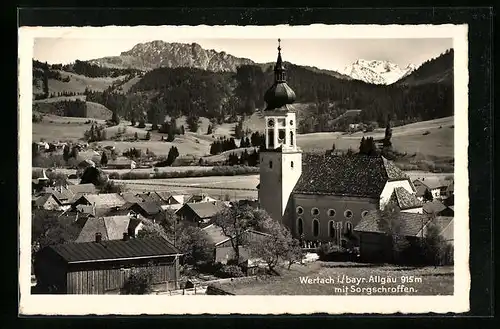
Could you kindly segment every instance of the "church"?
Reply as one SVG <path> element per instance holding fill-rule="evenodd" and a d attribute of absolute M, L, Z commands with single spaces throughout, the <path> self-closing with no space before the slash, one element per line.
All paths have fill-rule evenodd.
<path fill-rule="evenodd" d="M 278 55 L 274 70 L 274 83 L 267 91 L 264 98 L 267 105 L 264 110 L 265 128 L 265 147 L 261 147 L 260 156 L 260 183 L 258 187 L 259 204 L 274 219 L 281 222 L 290 229 L 293 235 L 303 241 L 326 242 L 345 245 L 355 226 L 369 213 L 383 208 L 390 202 L 397 204 L 403 212 L 422 213 L 422 205 L 415 195 L 416 190 L 410 178 L 390 161 L 381 156 L 342 156 L 330 154 L 304 154 L 297 144 L 297 114 L 293 104 L 297 96 L 286 81 L 286 73 L 281 54 L 281 46 L 278 46 Z"/>

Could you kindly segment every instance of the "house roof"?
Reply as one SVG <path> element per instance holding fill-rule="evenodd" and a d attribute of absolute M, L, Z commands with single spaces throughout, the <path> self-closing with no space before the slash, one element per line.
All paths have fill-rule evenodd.
<path fill-rule="evenodd" d="M 161 205 L 161 208 L 164 210 L 170 209 L 174 211 L 176 211 L 180 209 L 183 205 L 184 204 L 172 204 L 168 205 Z"/>
<path fill-rule="evenodd" d="M 425 203 L 424 203 L 423 207 L 423 211 L 426 213 L 430 214 L 431 213 L 438 213 L 446 209 L 447 208 L 443 203 L 438 200 L 433 200 L 433 201 Z"/>
<path fill-rule="evenodd" d="M 423 197 L 425 195 L 425 191 L 428 190 L 427 186 L 420 184 L 416 186 L 416 194 L 414 194 L 418 197 Z"/>
<path fill-rule="evenodd" d="M 181 209 L 185 207 L 191 209 L 198 217 L 202 219 L 212 217 L 216 214 L 222 209 L 223 205 L 221 202 L 203 202 L 199 203 L 186 203 Z"/>
<path fill-rule="evenodd" d="M 392 200 L 396 201 L 400 209 L 403 210 L 409 209 L 418 208 L 423 206 L 423 203 L 419 200 L 417 198 L 415 194 L 409 192 L 403 187 L 396 187 L 393 192 L 392 197 L 391 195 Z"/>
<path fill-rule="evenodd" d="M 81 184 L 73 185 L 69 185 L 68 188 L 73 194 L 94 194 L 98 192 L 98 191 L 94 184 L 89 183 L 87 184 Z"/>
<path fill-rule="evenodd" d="M 112 207 L 118 207 L 123 206 L 126 202 L 119 194 L 115 193 L 105 193 L 101 194 L 87 194 L 80 197 L 85 199 L 90 205 L 94 205 L 99 208 Z"/>
<path fill-rule="evenodd" d="M 161 212 L 162 212 L 162 207 L 161 209 L 160 205 L 155 202 L 152 202 L 147 201 L 143 202 L 138 202 L 133 205 L 132 204 L 132 208 L 135 204 L 138 208 L 139 206 L 143 211 L 149 215 L 155 215 Z"/>
<path fill-rule="evenodd" d="M 70 243 L 54 245 L 47 247 L 59 255 L 62 259 L 68 263 L 78 263 L 104 261 L 137 258 L 151 258 L 156 257 L 178 255 L 182 253 L 163 237 L 149 237 L 151 238 L 131 239 L 126 241 L 120 240 L 114 240 L 102 241 L 99 243 L 94 242 L 74 243 Z"/>
<path fill-rule="evenodd" d="M 35 203 L 36 206 L 41 207 L 51 198 L 53 198 L 60 206 L 61 204 L 61 202 L 51 193 L 47 193 L 40 195 L 34 199 Z"/>
<path fill-rule="evenodd" d="M 425 224 L 429 221 L 429 217 L 427 215 L 415 213 L 400 212 L 398 215 L 400 219 L 400 234 L 407 236 L 417 236 Z M 372 210 L 364 217 L 361 220 L 354 229 L 354 231 L 363 232 L 380 233 L 385 234 L 384 229 L 381 224 L 382 222 L 381 213 L 376 210 Z"/>
<path fill-rule="evenodd" d="M 448 184 L 445 180 L 438 178 L 440 177 L 429 176 L 422 179 L 417 180 L 422 184 L 426 186 L 430 189 L 432 190 L 435 189 L 439 189 L 447 186 Z"/>
<path fill-rule="evenodd" d="M 74 195 L 71 191 L 71 190 L 63 186 L 59 186 L 61 187 L 49 187 L 45 188 L 45 192 L 52 193 L 57 198 L 61 201 L 65 201 L 70 200 L 74 197 Z"/>
<path fill-rule="evenodd" d="M 294 193 L 309 194 L 339 195 L 378 198 L 380 195 L 387 181 L 396 180 L 409 180 L 408 176 L 391 162 L 381 156 L 361 156 L 357 155 L 349 156 L 340 156 L 328 154 L 309 154 L 304 157 L 302 168 L 303 170 L 302 174 L 294 189 Z"/>
<path fill-rule="evenodd" d="M 165 191 L 155 191 L 155 192 L 163 201 L 167 201 L 170 197 L 171 196 L 172 196 L 171 192 Z"/>
<path fill-rule="evenodd" d="M 87 218 L 84 223 L 79 235 L 75 242 L 79 243 L 84 242 L 90 242 L 95 241 L 95 234 L 100 233 L 103 240 L 109 240 L 107 229 L 103 217 L 98 217 L 96 218 Z"/>
<path fill-rule="evenodd" d="M 206 198 L 210 200 L 215 200 L 215 199 L 204 193 L 200 193 L 202 194 L 197 194 L 191 195 L 188 199 L 184 199 L 187 201 L 185 202 L 191 203 L 200 202 L 204 200 Z"/>
<path fill-rule="evenodd" d="M 225 236 L 223 232 L 221 227 L 217 226 L 218 225 L 211 224 L 202 229 L 207 233 L 211 241 L 216 245 L 217 245 L 225 241 L 229 240 L 229 237 Z"/>
<path fill-rule="evenodd" d="M 140 197 L 135 194 L 131 192 L 124 192 L 119 195 L 126 201 L 126 202 L 131 203 L 141 202 L 142 200 Z"/>
<path fill-rule="evenodd" d="M 137 198 L 138 197 L 143 200 L 141 201 L 150 202 L 154 202 L 158 204 L 164 204 L 165 202 L 165 200 L 159 195 L 155 192 L 147 192 L 145 193 L 137 194 Z"/>
<path fill-rule="evenodd" d="M 186 198 L 189 196 L 179 195 L 171 195 L 170 198 L 171 198 L 180 204 L 184 204 L 185 197 Z"/>
<path fill-rule="evenodd" d="M 437 216 L 427 222 L 424 228 L 423 227 L 424 234 L 426 234 L 426 230 L 428 226 L 432 223 L 436 224 L 440 234 L 448 240 L 453 240 L 453 217 Z M 423 232 L 419 232 L 420 235 Z M 451 226 L 451 231 L 450 228 L 450 224 Z"/>

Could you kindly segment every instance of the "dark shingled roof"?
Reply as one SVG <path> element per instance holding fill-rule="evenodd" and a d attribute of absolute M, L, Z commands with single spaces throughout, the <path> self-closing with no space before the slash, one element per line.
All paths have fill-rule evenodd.
<path fill-rule="evenodd" d="M 302 166 L 303 170 L 302 174 L 294 189 L 294 193 L 309 194 L 338 195 L 377 198 L 379 197 L 387 181 L 396 180 L 409 180 L 408 176 L 391 162 L 381 156 L 361 156 L 357 155 L 349 156 L 343 156 L 319 154 L 309 154 L 304 157 Z"/>
<path fill-rule="evenodd" d="M 183 207 L 188 207 L 192 209 L 192 210 L 198 217 L 202 219 L 211 217 L 218 213 L 224 206 L 224 203 L 220 202 L 202 202 L 200 203 L 186 203 Z"/>
<path fill-rule="evenodd" d="M 160 205 L 155 202 L 146 201 L 144 202 L 139 202 L 134 204 L 136 205 L 142 209 L 146 213 L 149 215 L 155 215 L 163 211 Z"/>
<path fill-rule="evenodd" d="M 399 216 L 401 223 L 400 230 L 400 234 L 403 234 L 405 236 L 417 236 L 425 226 L 429 220 L 428 216 L 424 214 L 401 212 L 400 211 Z M 354 229 L 354 231 L 363 232 L 379 233 L 383 234 L 387 233 L 382 230 L 379 224 L 381 220 L 380 212 L 376 210 L 372 210 L 364 217 L 361 220 Z"/>
<path fill-rule="evenodd" d="M 438 200 L 433 200 L 433 201 L 425 203 L 423 206 L 423 211 L 426 213 L 430 214 L 434 213 L 438 213 L 446 209 L 447 208 L 443 203 Z"/>
<path fill-rule="evenodd" d="M 152 238 L 132 239 L 126 241 L 120 240 L 103 241 L 99 242 L 70 243 L 54 245 L 47 247 L 52 250 L 68 263 L 77 263 L 115 260 L 133 258 L 143 258 L 165 256 L 180 254 L 180 251 L 175 248 L 172 244 L 165 239 L 160 237 L 150 237 Z"/>
<path fill-rule="evenodd" d="M 416 195 L 408 192 L 405 188 L 401 187 L 396 187 L 393 192 L 391 199 L 392 200 L 396 202 L 401 210 L 416 208 L 422 207 L 423 203 L 419 200 L 417 199 Z"/>

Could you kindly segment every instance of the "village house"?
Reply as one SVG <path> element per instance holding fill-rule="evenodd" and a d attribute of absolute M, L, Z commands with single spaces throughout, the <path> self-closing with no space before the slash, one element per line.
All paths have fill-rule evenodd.
<path fill-rule="evenodd" d="M 85 194 L 76 199 L 72 205 L 72 209 L 76 209 L 78 205 L 92 206 L 96 208 L 106 209 L 115 208 L 119 208 L 127 203 L 119 194 L 115 193 L 104 193 L 102 194 Z"/>
<path fill-rule="evenodd" d="M 75 242 L 91 242 L 95 240 L 95 235 L 100 233 L 102 240 L 118 240 L 123 239 L 124 235 L 132 238 L 137 236 L 137 233 L 142 229 L 143 225 L 140 218 L 133 216 L 122 215 L 118 216 L 109 216 L 93 218 L 89 217 L 78 219 L 78 225 L 82 228 Z"/>
<path fill-rule="evenodd" d="M 179 288 L 179 260 L 181 253 L 168 241 L 160 237 L 137 239 L 108 240 L 104 241 L 98 233 L 94 241 L 82 243 L 68 243 L 48 246 L 38 252 L 35 258 L 35 273 L 40 289 L 50 293 L 71 294 L 118 294 L 130 275 L 132 269 L 151 267 L 154 273 L 153 284 L 171 290 Z"/>
<path fill-rule="evenodd" d="M 44 188 L 44 193 L 51 193 L 59 200 L 62 205 L 62 209 L 66 210 L 67 209 L 71 206 L 74 196 L 70 189 L 69 190 L 67 186 L 58 185 L 60 186 L 48 187 Z"/>
<path fill-rule="evenodd" d="M 120 193 L 120 195 L 126 202 L 131 204 L 144 201 L 144 200 L 137 195 L 137 194 L 130 192 L 122 192 L 124 193 Z"/>
<path fill-rule="evenodd" d="M 423 213 L 423 207 L 424 203 L 418 199 L 414 193 L 408 192 L 405 188 L 401 187 L 395 187 L 389 202 L 397 206 L 401 212 Z"/>
<path fill-rule="evenodd" d="M 109 169 L 135 169 L 136 167 L 136 162 L 133 160 L 123 157 L 119 157 L 115 160 L 109 160 L 106 167 Z"/>
<path fill-rule="evenodd" d="M 150 201 L 145 201 L 141 202 L 137 202 L 129 205 L 128 204 L 127 209 L 148 219 L 155 221 L 161 221 L 163 215 L 163 211 L 161 207 L 156 202 Z"/>
<path fill-rule="evenodd" d="M 437 216 L 453 217 L 454 213 L 453 208 L 448 207 L 438 200 L 433 200 L 433 201 L 425 203 L 423 207 L 423 213 L 428 214 L 433 214 Z"/>
<path fill-rule="evenodd" d="M 189 203 L 185 203 L 176 213 L 181 221 L 182 222 L 189 225 L 194 225 L 198 226 L 202 228 L 207 226 L 211 224 L 214 219 L 216 214 L 223 208 L 221 208 L 225 205 L 221 202 L 214 201 L 214 202 Z"/>
<path fill-rule="evenodd" d="M 260 182 L 258 192 L 260 206 L 274 219 L 280 222 L 290 229 L 293 235 L 303 241 L 326 242 L 344 245 L 348 242 L 345 237 L 352 234 L 353 229 L 370 210 L 382 209 L 389 201 L 398 187 L 406 191 L 398 190 L 395 197 L 400 203 L 404 203 L 405 211 L 419 211 L 418 201 L 413 198 L 410 205 L 403 201 L 401 196 L 409 200 L 408 194 L 415 195 L 415 188 L 408 176 L 390 161 L 381 156 L 339 156 L 332 154 L 312 154 L 302 158 L 302 150 L 296 145 L 297 125 L 296 110 L 293 105 L 296 98 L 295 92 L 286 84 L 286 74 L 281 55 L 281 48 L 278 46 L 278 56 L 274 69 L 274 83 L 266 92 L 264 96 L 267 105 L 264 111 L 265 130 L 265 143 L 260 152 Z"/>
<path fill-rule="evenodd" d="M 449 184 L 445 181 L 441 179 L 434 177 L 426 177 L 424 178 L 418 179 L 413 181 L 414 186 L 416 187 L 423 186 L 427 188 L 431 193 L 434 199 L 438 198 L 438 199 L 443 197 L 446 193 L 445 192 L 448 185 Z"/>
<path fill-rule="evenodd" d="M 194 194 L 185 198 L 185 203 L 194 203 L 209 202 L 213 202 L 218 201 L 218 200 L 204 193 L 200 193 L 202 194 Z"/>
<path fill-rule="evenodd" d="M 222 228 L 214 224 L 211 224 L 203 228 L 203 229 L 207 234 L 214 247 L 214 262 L 218 263 L 227 264 L 230 260 L 234 259 L 234 249 L 231 241 L 235 237 L 229 237 L 224 234 Z M 241 240 L 247 243 L 250 241 L 255 241 L 269 235 L 264 233 L 253 230 L 248 230 L 243 233 Z M 240 255 L 240 264 L 255 260 L 249 255 L 248 249 L 242 245 L 238 248 Z"/>
<path fill-rule="evenodd" d="M 145 202 L 149 202 L 158 204 L 159 206 L 164 205 L 168 204 L 167 203 L 166 199 L 168 199 L 168 197 L 165 199 L 158 193 L 154 191 L 152 192 L 148 192 L 137 194 L 137 196 Z"/>
<path fill-rule="evenodd" d="M 382 223 L 384 222 L 379 211 L 370 211 L 360 222 L 354 229 L 359 238 L 359 249 L 361 259 L 367 261 L 379 261 L 381 262 L 390 261 L 393 254 L 392 241 L 389 233 Z M 421 239 L 426 236 L 427 228 L 432 222 L 437 223 L 440 233 L 451 247 L 453 244 L 453 218 L 446 217 L 437 217 L 433 219 L 426 214 L 412 213 L 399 213 L 399 225 L 394 233 L 405 237 L 408 241 L 414 245 Z"/>
<path fill-rule="evenodd" d="M 51 193 L 44 193 L 42 194 L 37 196 L 33 196 L 32 199 L 32 209 L 58 210 L 61 210 L 63 207 L 62 203 Z"/>

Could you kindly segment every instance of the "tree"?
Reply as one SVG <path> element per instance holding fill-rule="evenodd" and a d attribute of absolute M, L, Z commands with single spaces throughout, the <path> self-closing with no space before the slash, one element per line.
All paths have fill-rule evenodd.
<path fill-rule="evenodd" d="M 288 261 L 288 269 L 290 270 L 292 264 L 295 263 L 301 263 L 304 257 L 304 253 L 299 240 L 287 236 L 287 240 L 288 244 L 287 250 L 283 258 L 287 261 Z"/>
<path fill-rule="evenodd" d="M 108 159 L 107 155 L 105 151 L 103 151 L 100 162 L 101 164 L 101 166 L 107 166 L 108 160 Z"/>
<path fill-rule="evenodd" d="M 181 134 L 184 135 L 185 133 L 185 129 L 183 124 L 181 127 Z"/>
<path fill-rule="evenodd" d="M 211 135 L 213 133 L 213 129 L 212 124 L 209 124 L 207 130 L 207 135 Z"/>
<path fill-rule="evenodd" d="M 270 272 L 274 272 L 275 268 L 284 260 L 288 261 L 288 268 L 290 268 L 293 263 L 302 259 L 302 252 L 298 241 L 294 240 L 289 230 L 282 224 L 268 217 L 262 224 L 265 233 L 268 233 L 265 237 L 255 240 L 250 243 L 250 253 L 255 256 L 263 260 L 267 265 Z"/>
<path fill-rule="evenodd" d="M 139 139 L 138 134 L 139 133 L 135 132 L 134 137 L 135 140 L 138 140 Z"/>
<path fill-rule="evenodd" d="M 151 138 L 151 135 L 149 131 L 146 133 L 145 139 L 148 140 L 152 139 Z"/>
<path fill-rule="evenodd" d="M 113 181 L 107 180 L 109 181 L 105 182 L 101 187 L 100 185 L 100 193 L 118 193 L 118 194 L 122 193 L 126 191 L 125 185 L 123 184 L 117 184 Z"/>
<path fill-rule="evenodd" d="M 192 132 L 196 133 L 198 131 L 200 122 L 200 118 L 194 115 L 189 115 L 186 120 L 186 124 L 188 125 L 188 129 Z"/>
<path fill-rule="evenodd" d="M 180 232 L 180 234 L 177 245 L 176 245 L 184 255 L 184 260 L 186 263 L 198 266 L 205 264 L 212 263 L 214 260 L 213 250 L 214 246 L 206 232 L 199 227 L 187 226 Z"/>
<path fill-rule="evenodd" d="M 71 156 L 70 152 L 70 148 L 68 144 L 67 143 L 64 147 L 63 152 L 63 159 L 67 162 Z"/>
<path fill-rule="evenodd" d="M 112 118 L 111 120 L 114 125 L 118 125 L 120 123 L 120 119 L 116 110 L 114 112 L 113 110 Z"/>
<path fill-rule="evenodd" d="M 96 186 L 101 187 L 108 182 L 108 176 L 101 170 L 97 168 L 93 167 L 89 167 L 87 168 L 86 168 L 82 175 L 80 180 L 80 184 L 87 184 L 91 183 L 95 185 Z"/>
<path fill-rule="evenodd" d="M 124 283 L 123 288 L 122 286 L 120 294 L 127 294 L 142 295 L 150 293 L 152 291 L 152 287 L 154 276 L 154 268 L 152 262 L 145 267 L 137 268 L 132 269 L 130 274 Z"/>
<path fill-rule="evenodd" d="M 425 236 L 422 241 L 422 248 L 424 259 L 428 264 L 436 266 L 441 265 L 443 262 L 446 251 L 448 246 L 444 238 L 440 233 L 440 229 L 436 222 L 435 216 L 431 216 L 431 218 L 425 228 Z"/>
<path fill-rule="evenodd" d="M 377 223 L 378 227 L 381 231 L 385 233 L 391 243 L 392 253 L 391 257 L 393 261 L 399 261 L 400 255 L 410 246 L 408 241 L 402 232 L 402 226 L 400 216 L 400 208 L 391 202 L 390 201 L 382 210 L 378 210 L 379 214 L 379 219 Z"/>
<path fill-rule="evenodd" d="M 390 147 L 392 144 L 391 140 L 392 134 L 392 130 L 390 122 L 390 115 L 387 115 L 387 120 L 385 132 L 385 136 L 383 140 L 383 146 L 386 147 Z"/>
<path fill-rule="evenodd" d="M 257 225 L 256 220 L 258 219 L 255 215 L 250 206 L 246 205 L 234 205 L 231 207 L 223 207 L 215 216 L 214 224 L 221 227 L 223 234 L 230 239 L 231 246 L 234 252 L 235 257 L 234 258 L 236 264 L 239 264 L 240 256 L 240 247 L 245 243 L 243 233 L 247 230 L 256 226 Z"/>

